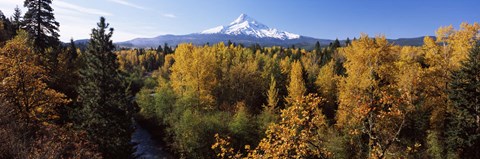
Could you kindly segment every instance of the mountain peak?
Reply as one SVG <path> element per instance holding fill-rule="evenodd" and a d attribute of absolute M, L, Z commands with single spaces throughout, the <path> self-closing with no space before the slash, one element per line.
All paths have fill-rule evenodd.
<path fill-rule="evenodd" d="M 256 20 L 243 13 L 238 17 L 238 18 L 231 23 L 229 24 L 231 25 L 235 24 L 239 24 L 246 21 L 249 22 L 256 22 Z"/>
<path fill-rule="evenodd" d="M 274 38 L 283 40 L 290 39 L 296 39 L 300 38 L 300 35 L 278 30 L 273 28 L 269 28 L 269 27 L 263 24 L 258 22 L 254 19 L 245 14 L 241 14 L 240 16 L 227 26 L 220 26 L 203 31 L 201 34 L 218 34 L 237 35 L 241 35 L 252 36 L 258 38 Z"/>

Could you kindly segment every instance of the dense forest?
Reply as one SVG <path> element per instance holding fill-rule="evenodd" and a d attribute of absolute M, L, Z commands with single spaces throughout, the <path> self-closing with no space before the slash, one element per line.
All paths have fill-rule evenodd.
<path fill-rule="evenodd" d="M 181 44 L 174 47 L 167 44 L 153 48 L 118 48 L 113 43 L 114 30 L 102 16 L 96 28 L 92 29 L 90 40 L 85 47 L 77 47 L 73 40 L 69 43 L 64 43 L 59 40 L 58 28 L 60 24 L 56 21 L 51 6 L 52 0 L 25 0 L 24 6 L 28 9 L 24 15 L 18 7 L 10 18 L 0 13 L 0 158 L 134 158 L 135 144 L 131 140 L 135 120 L 140 120 L 155 128 L 150 133 L 158 135 L 175 157 L 182 158 L 478 158 L 480 146 L 480 48 L 477 44 L 480 37 L 480 24 L 463 23 L 456 30 L 452 25 L 437 29 L 435 38 L 425 37 L 423 46 L 401 46 L 388 42 L 385 36 L 370 37 L 365 34 L 341 44 L 338 40 L 327 46 L 315 45 L 313 51 L 295 47 L 263 47 L 259 45 L 246 46 L 230 42 L 199 46 L 191 44 Z"/>

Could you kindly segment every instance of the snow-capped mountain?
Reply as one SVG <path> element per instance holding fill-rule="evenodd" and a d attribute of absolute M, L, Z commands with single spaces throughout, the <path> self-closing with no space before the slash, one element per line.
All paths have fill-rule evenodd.
<path fill-rule="evenodd" d="M 263 46 L 281 46 L 288 47 L 292 46 L 308 48 L 312 47 L 318 40 L 321 45 L 327 45 L 333 40 L 319 39 L 299 35 L 269 27 L 242 13 L 240 16 L 228 25 L 224 25 L 213 28 L 197 33 L 182 35 L 163 35 L 152 38 L 139 38 L 128 41 L 116 43 L 120 46 L 124 47 L 147 48 L 151 47 L 155 48 L 160 45 L 167 43 L 172 46 L 182 43 L 192 43 L 197 45 L 212 44 L 229 41 L 246 46 L 249 46 L 253 44 L 259 44 Z"/>
<path fill-rule="evenodd" d="M 299 39 L 300 35 L 278 30 L 274 28 L 271 28 L 259 22 L 245 14 L 241 14 L 239 17 L 228 25 L 224 26 L 220 26 L 203 31 L 199 34 L 216 34 L 237 35 L 241 35 L 252 36 L 258 38 L 274 38 L 283 40 L 290 39 Z"/>

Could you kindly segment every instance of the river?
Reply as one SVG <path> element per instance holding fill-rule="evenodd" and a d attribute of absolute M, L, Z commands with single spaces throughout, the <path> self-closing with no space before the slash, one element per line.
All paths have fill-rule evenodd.
<path fill-rule="evenodd" d="M 132 135 L 132 142 L 137 143 L 136 150 L 137 151 L 133 154 L 136 156 L 141 159 L 171 159 L 173 158 L 168 152 L 164 150 L 164 146 L 159 142 L 153 139 L 151 134 L 146 129 L 136 122 L 135 123 L 135 131 Z"/>

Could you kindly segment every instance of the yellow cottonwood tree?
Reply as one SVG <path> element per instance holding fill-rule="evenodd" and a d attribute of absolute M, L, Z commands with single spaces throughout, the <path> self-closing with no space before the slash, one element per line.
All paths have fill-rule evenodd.
<path fill-rule="evenodd" d="M 398 95 L 395 83 L 395 73 L 397 69 L 394 64 L 398 57 L 398 48 L 388 43 L 385 37 L 381 36 L 373 39 L 363 35 L 342 51 L 346 58 L 345 66 L 347 75 L 340 84 L 339 103 L 339 108 L 337 116 L 337 127 L 344 131 L 350 136 L 368 136 L 368 144 L 358 141 L 350 144 L 360 145 L 356 147 L 367 147 L 368 154 L 358 154 L 358 157 L 368 155 L 369 158 L 385 158 L 389 149 L 394 146 L 404 125 L 405 119 L 405 114 L 408 113 L 408 108 L 403 104 L 403 100 Z"/>
<path fill-rule="evenodd" d="M 322 99 L 313 95 L 306 96 L 302 96 L 292 103 L 284 110 L 282 110 L 281 121 L 277 124 L 270 125 L 266 132 L 266 138 L 262 139 L 257 148 L 249 153 L 249 158 L 324 158 L 332 154 L 325 149 L 324 143 L 326 139 L 323 135 L 325 133 L 327 126 L 326 121 L 321 109 Z"/>
<path fill-rule="evenodd" d="M 28 122 L 45 122 L 59 117 L 56 113 L 56 108 L 69 102 L 64 95 L 52 89 L 48 88 L 45 82 L 48 78 L 46 75 L 46 71 L 41 66 L 37 65 L 37 56 L 29 46 L 28 36 L 26 32 L 20 31 L 15 38 L 7 42 L 5 46 L 0 51 L 0 99 L 4 99 L 7 104 L 13 106 L 8 108 L 0 108 L 3 109 L 9 109 L 19 117 L 19 118 Z"/>
<path fill-rule="evenodd" d="M 217 63 L 215 61 L 215 51 L 211 51 L 205 47 L 197 47 L 192 44 L 183 44 L 178 46 L 175 53 L 174 57 L 175 61 L 171 69 L 172 73 L 170 79 L 171 77 L 172 86 L 176 94 L 180 96 L 189 96 L 194 97 L 198 99 L 197 107 L 211 109 L 215 104 L 215 99 L 213 92 L 218 83 L 215 72 Z M 217 47 L 225 47 L 222 43 Z"/>
<path fill-rule="evenodd" d="M 292 63 L 292 67 L 290 73 L 290 82 L 287 88 L 288 92 L 288 96 L 289 100 L 296 100 L 301 98 L 307 91 L 305 86 L 305 82 L 303 78 L 303 76 L 302 65 L 300 61 L 295 61 Z"/>

